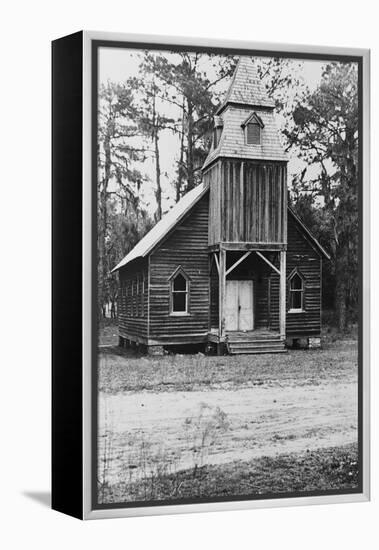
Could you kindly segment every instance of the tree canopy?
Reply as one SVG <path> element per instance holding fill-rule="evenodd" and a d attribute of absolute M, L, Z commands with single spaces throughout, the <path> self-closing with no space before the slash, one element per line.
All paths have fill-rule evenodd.
<path fill-rule="evenodd" d="M 301 174 L 296 176 L 292 182 L 294 207 L 302 217 L 306 218 L 318 238 L 325 244 L 332 254 L 332 263 L 325 271 L 328 287 L 333 289 L 332 297 L 335 297 L 335 305 L 337 312 L 339 329 L 344 329 L 356 310 L 358 298 L 358 108 L 358 81 L 356 64 L 328 63 L 324 69 L 320 85 L 296 105 L 293 114 L 294 125 L 291 131 L 284 131 L 289 144 L 305 161 L 306 167 Z M 307 178 L 307 173 L 312 166 L 316 168 L 315 176 Z"/>

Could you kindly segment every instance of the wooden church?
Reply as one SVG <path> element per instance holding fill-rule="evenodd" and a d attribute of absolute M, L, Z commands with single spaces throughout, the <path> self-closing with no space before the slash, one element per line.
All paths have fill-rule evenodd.
<path fill-rule="evenodd" d="M 203 344 L 219 353 L 283 353 L 287 345 L 307 342 L 310 347 L 320 345 L 321 321 L 321 280 L 322 260 L 329 256 L 303 223 L 287 205 L 287 159 L 280 141 L 274 114 L 274 102 L 266 95 L 251 58 L 241 56 L 225 100 L 218 110 L 215 117 L 212 147 L 202 169 L 204 182 L 183 197 L 113 270 L 119 274 L 119 299 L 118 312 L 120 345 L 135 343 L 144 346 L 151 352 L 159 353 L 166 347 L 188 344 Z"/>

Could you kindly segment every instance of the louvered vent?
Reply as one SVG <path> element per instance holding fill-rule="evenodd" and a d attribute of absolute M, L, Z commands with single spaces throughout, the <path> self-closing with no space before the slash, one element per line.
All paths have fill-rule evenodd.
<path fill-rule="evenodd" d="M 261 131 L 260 125 L 257 123 L 248 123 L 246 127 L 246 143 L 249 145 L 260 145 L 261 139 L 260 133 Z"/>

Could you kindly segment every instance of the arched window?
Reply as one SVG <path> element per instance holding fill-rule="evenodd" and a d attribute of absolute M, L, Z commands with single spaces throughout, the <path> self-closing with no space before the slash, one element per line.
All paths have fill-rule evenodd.
<path fill-rule="evenodd" d="M 174 315 L 185 315 L 189 313 L 189 279 L 180 266 L 174 273 L 170 279 L 170 313 Z"/>
<path fill-rule="evenodd" d="M 289 293 L 289 311 L 304 311 L 304 280 L 302 276 L 296 271 L 290 278 Z"/>
<path fill-rule="evenodd" d="M 254 122 L 249 122 L 246 126 L 246 144 L 251 145 L 260 145 L 261 141 L 261 127 L 258 123 Z"/>

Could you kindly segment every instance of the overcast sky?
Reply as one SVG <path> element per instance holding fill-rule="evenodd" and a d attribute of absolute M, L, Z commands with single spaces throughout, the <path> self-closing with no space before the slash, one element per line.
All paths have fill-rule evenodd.
<path fill-rule="evenodd" d="M 113 48 L 99 48 L 99 84 L 105 83 L 109 80 L 116 82 L 123 82 L 133 76 L 138 76 L 138 68 L 142 51 L 137 49 Z M 175 170 L 175 162 L 179 153 L 179 146 L 178 137 L 169 131 L 165 131 L 160 134 L 160 148 L 163 196 L 163 212 L 167 211 L 174 202 L 174 190 L 171 183 L 174 178 Z M 320 82 L 323 62 L 310 60 L 302 61 L 295 65 L 297 74 L 311 90 L 316 88 Z M 152 214 L 156 208 L 153 189 L 155 174 L 154 159 L 150 158 L 137 168 L 150 179 L 150 183 L 143 186 L 141 198 Z M 294 154 L 289 160 L 289 178 L 301 168 L 301 163 Z M 176 108 L 165 104 L 165 113 L 173 118 L 177 116 Z M 202 68 L 211 80 L 214 70 L 210 63 L 204 64 Z M 218 85 L 217 91 L 226 92 L 230 81 L 226 79 Z M 176 55 L 168 52 L 156 52 L 175 60 Z M 293 90 L 288 89 L 289 97 L 293 94 Z M 281 121 L 279 116 L 278 121 L 280 127 Z"/>

